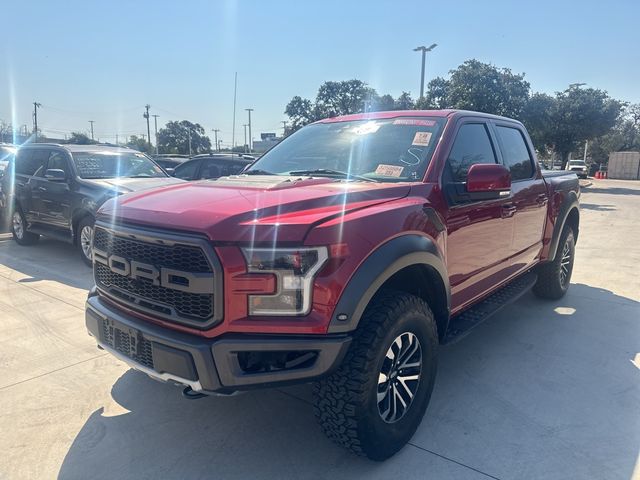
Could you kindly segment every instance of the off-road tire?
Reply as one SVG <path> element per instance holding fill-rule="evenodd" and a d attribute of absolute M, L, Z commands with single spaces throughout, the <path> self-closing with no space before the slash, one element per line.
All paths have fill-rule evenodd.
<path fill-rule="evenodd" d="M 399 451 L 413 436 L 423 417 L 430 399 L 436 377 L 438 340 L 436 324 L 431 310 L 425 301 L 415 296 L 399 292 L 387 291 L 376 295 L 365 311 L 343 362 L 336 372 L 314 384 L 314 413 L 325 434 L 335 442 L 357 454 L 378 461 L 385 460 Z M 422 364 L 416 392 L 404 415 L 394 423 L 385 422 L 379 409 L 377 396 L 379 376 L 388 351 L 396 338 L 410 331 L 419 340 Z"/>
<path fill-rule="evenodd" d="M 79 250 L 80 256 L 83 261 L 87 266 L 92 267 L 93 265 L 93 258 L 91 253 L 88 258 L 85 252 L 85 239 L 83 235 L 83 230 L 86 228 L 90 228 L 92 232 L 94 227 L 95 221 L 93 217 L 87 215 L 80 220 L 76 229 L 76 242 Z"/>
<path fill-rule="evenodd" d="M 534 294 L 541 298 L 555 300 L 562 298 L 566 293 L 569 287 L 574 262 L 575 252 L 575 238 L 574 233 L 571 227 L 567 225 L 564 227 L 559 240 L 557 252 L 553 261 L 540 265 L 537 270 L 538 278 L 536 283 L 533 288 Z M 567 257 L 567 252 L 569 256 L 569 264 L 566 263 Z M 563 261 L 565 269 L 563 278 Z"/>
<path fill-rule="evenodd" d="M 17 205 L 11 216 L 10 223 L 11 221 L 11 230 L 13 238 L 17 244 L 24 246 L 34 245 L 39 239 L 40 235 L 27 231 L 27 222 L 24 215 L 19 207 Z M 20 227 L 16 228 L 16 216 L 19 217 L 19 221 L 21 224 L 21 231 Z"/>

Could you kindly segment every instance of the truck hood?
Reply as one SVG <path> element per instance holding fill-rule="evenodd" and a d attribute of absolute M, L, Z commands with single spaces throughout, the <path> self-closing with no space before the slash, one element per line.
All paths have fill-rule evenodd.
<path fill-rule="evenodd" d="M 181 183 L 185 183 L 183 180 L 171 177 L 141 178 L 134 178 L 120 177 L 122 178 L 98 179 L 83 179 L 82 181 L 90 185 L 94 185 L 104 188 L 109 188 L 124 193 L 128 193 L 146 189 L 169 185 Z"/>
<path fill-rule="evenodd" d="M 107 201 L 99 211 L 99 219 L 108 222 L 135 224 L 152 228 L 187 231 L 205 234 L 211 241 L 220 242 L 302 242 L 311 227 L 325 220 L 345 213 L 407 196 L 411 187 L 405 184 L 362 182 L 346 182 L 328 178 L 276 176 L 253 176 L 241 175 L 210 181 L 192 182 L 129 194 Z"/>

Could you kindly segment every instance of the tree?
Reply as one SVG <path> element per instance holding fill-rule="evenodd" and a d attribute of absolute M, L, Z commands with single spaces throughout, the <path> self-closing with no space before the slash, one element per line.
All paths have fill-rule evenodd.
<path fill-rule="evenodd" d="M 589 149 L 591 158 L 594 162 L 604 164 L 608 163 L 609 153 L 617 151 L 636 151 L 640 150 L 640 104 L 636 104 L 628 107 L 610 131 L 592 141 Z"/>
<path fill-rule="evenodd" d="M 513 74 L 509 68 L 499 68 L 474 59 L 466 61 L 455 69 L 450 71 L 449 80 L 438 77 L 429 82 L 425 100 L 419 103 L 421 108 L 450 108 L 471 110 L 515 118 L 519 117 L 528 100 L 530 88 L 530 83 L 524 80 L 524 74 Z"/>
<path fill-rule="evenodd" d="M 189 154 L 207 153 L 211 151 L 211 141 L 205 134 L 204 128 L 199 124 L 184 120 L 182 121 L 171 121 L 166 124 L 164 128 L 160 129 L 158 133 L 158 149 L 160 153 Z"/>
<path fill-rule="evenodd" d="M 411 96 L 409 92 L 403 91 L 399 97 L 395 100 L 392 110 L 411 110 L 415 108 L 415 103 Z"/>
<path fill-rule="evenodd" d="M 571 152 L 577 150 L 584 142 L 606 134 L 613 128 L 620 115 L 624 104 L 609 97 L 606 91 L 589 88 L 571 87 L 565 91 L 556 93 L 555 97 L 541 94 L 533 95 L 523 113 L 522 118 L 529 131 L 533 134 L 538 147 L 546 147 L 552 150 L 561 161 L 564 168 Z"/>
<path fill-rule="evenodd" d="M 71 144 L 86 145 L 93 144 L 98 143 L 93 140 L 85 134 L 80 132 L 72 132 L 67 142 Z"/>
<path fill-rule="evenodd" d="M 145 138 L 143 136 L 131 135 L 128 142 L 127 141 L 126 146 L 133 149 L 138 151 L 147 153 L 151 153 L 152 150 Z"/>
<path fill-rule="evenodd" d="M 294 131 L 309 123 L 315 121 L 314 107 L 310 99 L 304 99 L 299 96 L 294 96 L 290 102 L 287 105 L 284 113 L 289 117 L 290 121 L 289 128 Z"/>

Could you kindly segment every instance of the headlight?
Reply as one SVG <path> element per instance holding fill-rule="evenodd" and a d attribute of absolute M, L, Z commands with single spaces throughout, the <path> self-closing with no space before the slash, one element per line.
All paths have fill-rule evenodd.
<path fill-rule="evenodd" d="M 327 247 L 274 249 L 266 248 L 242 248 L 246 260 L 249 273 L 273 274 L 276 278 L 276 293 L 271 295 L 249 295 L 249 315 L 305 315 L 309 313 L 311 306 L 313 283 L 314 277 L 328 259 Z"/>

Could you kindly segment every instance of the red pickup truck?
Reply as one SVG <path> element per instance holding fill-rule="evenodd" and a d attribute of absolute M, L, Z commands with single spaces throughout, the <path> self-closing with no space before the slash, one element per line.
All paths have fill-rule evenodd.
<path fill-rule="evenodd" d="M 397 452 L 412 436 L 425 413 L 435 381 L 438 346 L 459 339 L 481 321 L 531 288 L 541 298 L 559 299 L 569 287 L 579 223 L 579 187 L 576 175 L 568 172 L 541 172 L 525 127 L 515 120 L 473 112 L 447 110 L 378 112 L 327 119 L 300 129 L 254 162 L 241 174 L 210 181 L 172 185 L 111 199 L 99 210 L 93 242 L 94 287 L 87 300 L 86 325 L 100 347 L 152 377 L 183 385 L 185 397 L 235 393 L 247 389 L 314 381 L 315 414 L 328 437 L 357 453 L 382 461 Z"/>

